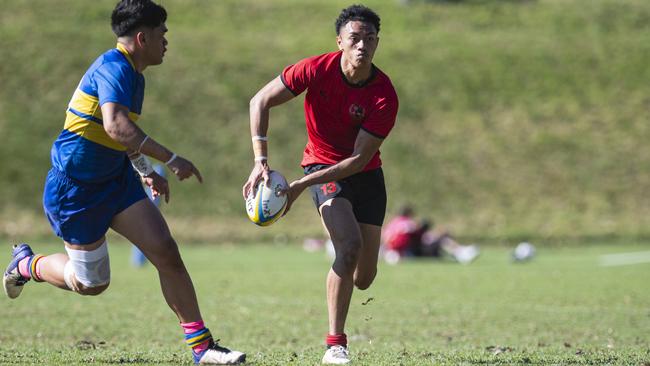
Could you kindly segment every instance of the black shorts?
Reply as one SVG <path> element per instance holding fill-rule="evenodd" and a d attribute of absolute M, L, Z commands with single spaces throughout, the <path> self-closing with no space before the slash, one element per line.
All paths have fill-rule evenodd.
<path fill-rule="evenodd" d="M 317 209 L 325 202 L 335 197 L 345 198 L 352 204 L 354 215 L 359 223 L 382 226 L 385 217 L 387 198 L 384 180 L 383 172 L 381 168 L 377 168 L 372 170 L 361 172 L 340 180 L 328 183 L 321 183 L 310 186 L 312 197 Z M 327 168 L 330 165 L 321 165 L 320 164 L 305 166 L 304 171 L 305 175 Z"/>

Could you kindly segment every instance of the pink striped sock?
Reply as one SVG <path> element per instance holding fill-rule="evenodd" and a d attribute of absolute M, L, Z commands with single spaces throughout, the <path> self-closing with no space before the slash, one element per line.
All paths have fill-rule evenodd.
<path fill-rule="evenodd" d="M 19 261 L 18 266 L 18 271 L 20 275 L 27 279 L 30 279 L 31 277 L 29 269 L 29 261 L 31 257 L 31 256 L 27 257 L 26 257 Z"/>
<path fill-rule="evenodd" d="M 184 334 L 188 334 L 193 333 L 205 328 L 205 323 L 201 320 L 200 321 L 194 322 L 184 323 L 180 323 L 180 324 L 184 331 Z M 196 353 L 204 352 L 203 351 L 209 347 L 209 340 L 202 343 L 191 348 Z"/>

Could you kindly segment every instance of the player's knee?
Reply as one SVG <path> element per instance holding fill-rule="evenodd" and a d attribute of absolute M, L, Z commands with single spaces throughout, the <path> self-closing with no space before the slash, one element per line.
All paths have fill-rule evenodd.
<path fill-rule="evenodd" d="M 356 287 L 360 290 L 365 290 L 369 288 L 373 282 L 376 276 L 376 270 L 372 273 L 367 275 L 359 276 L 354 279 L 354 283 Z"/>
<path fill-rule="evenodd" d="M 185 267 L 176 243 L 171 236 L 167 240 L 166 238 L 162 246 L 165 250 L 158 254 L 154 264 L 159 271 L 164 272 L 182 272 L 186 271 Z"/>
<path fill-rule="evenodd" d="M 159 272 L 164 272 L 177 271 L 184 267 L 176 242 L 171 235 L 166 235 L 161 238 L 157 239 L 155 243 L 151 243 L 151 245 L 146 245 L 150 248 L 147 251 L 147 257 Z"/>
<path fill-rule="evenodd" d="M 343 271 L 347 274 L 351 273 L 355 270 L 359 257 L 359 252 L 361 245 L 360 241 L 348 240 L 348 241 L 341 243 L 338 246 L 336 250 L 335 266 L 338 270 Z"/>
<path fill-rule="evenodd" d="M 69 258 L 64 267 L 64 280 L 69 289 L 83 295 L 98 295 L 107 289 L 110 282 L 110 266 L 106 241 L 100 247 L 94 250 L 90 251 L 75 250 L 66 248 Z"/>
<path fill-rule="evenodd" d="M 96 296 L 102 293 L 109 287 L 109 283 L 106 284 L 94 287 L 87 287 L 82 284 L 79 284 L 78 290 L 76 292 L 82 295 L 87 296 Z"/>
<path fill-rule="evenodd" d="M 343 262 L 346 267 L 354 269 L 353 268 L 357 266 L 356 265 L 358 261 L 359 255 L 358 251 L 350 250 L 343 253 L 342 258 Z"/>
<path fill-rule="evenodd" d="M 372 283 L 372 280 L 366 280 L 362 281 L 355 281 L 355 286 L 360 290 L 365 290 L 369 288 Z"/>
<path fill-rule="evenodd" d="M 155 266 L 159 272 L 177 273 L 181 273 L 186 271 L 183 261 L 178 252 L 174 253 L 170 253 L 160 258 L 158 262 Z"/>

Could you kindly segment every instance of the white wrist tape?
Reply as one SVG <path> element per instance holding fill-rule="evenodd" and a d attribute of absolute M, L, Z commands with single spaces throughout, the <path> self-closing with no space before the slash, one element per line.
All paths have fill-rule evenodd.
<path fill-rule="evenodd" d="M 165 165 L 169 165 L 171 163 L 178 157 L 177 154 L 173 153 L 172 157 L 166 162 L 165 161 Z"/>
<path fill-rule="evenodd" d="M 257 136 L 253 136 L 252 139 L 254 141 L 268 141 L 268 137 L 267 136 L 263 136 L 255 135 Z"/>
<path fill-rule="evenodd" d="M 132 165 L 136 171 L 141 175 L 139 176 L 147 176 L 154 172 L 154 170 L 150 162 L 146 157 L 145 155 L 141 154 L 139 156 L 131 160 Z"/>
<path fill-rule="evenodd" d="M 265 161 L 269 159 L 265 156 L 258 156 L 254 158 L 254 161 L 258 162 L 259 161 Z"/>

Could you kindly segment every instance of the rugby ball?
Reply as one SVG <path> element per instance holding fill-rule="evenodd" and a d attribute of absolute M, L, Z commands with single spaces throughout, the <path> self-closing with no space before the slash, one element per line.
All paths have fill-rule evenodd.
<path fill-rule="evenodd" d="M 257 225 L 262 226 L 266 226 L 270 225 L 279 219 L 284 213 L 286 209 L 288 200 L 286 195 L 280 193 L 283 189 L 288 188 L 288 184 L 285 178 L 278 171 L 269 171 L 269 183 L 268 187 L 262 178 L 255 188 L 251 191 L 246 199 L 246 208 L 247 214 L 250 220 Z"/>

